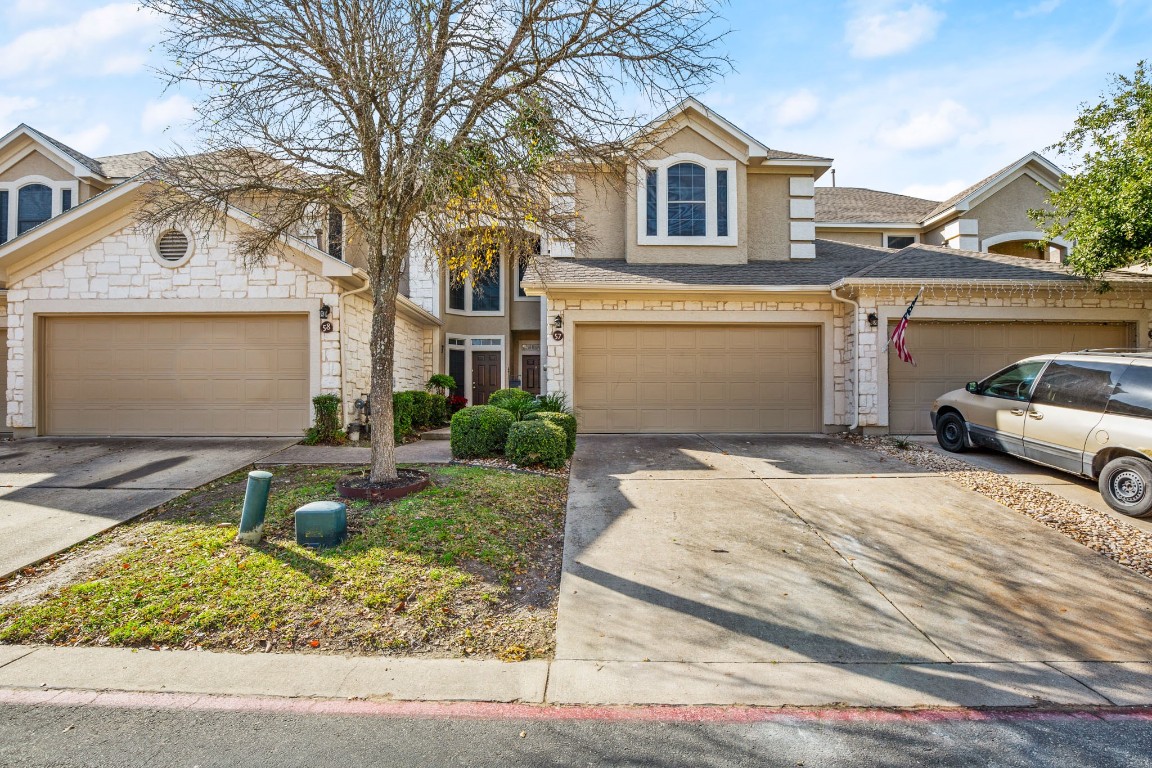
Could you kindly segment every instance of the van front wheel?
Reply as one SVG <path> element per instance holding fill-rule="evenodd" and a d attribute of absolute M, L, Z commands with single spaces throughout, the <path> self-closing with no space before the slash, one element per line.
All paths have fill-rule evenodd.
<path fill-rule="evenodd" d="M 1098 481 L 1100 491 L 1106 503 L 1114 510 L 1130 517 L 1144 517 L 1152 514 L 1152 463 L 1135 457 L 1125 456 L 1110 461 L 1101 471 Z"/>
<path fill-rule="evenodd" d="M 936 434 L 939 445 L 949 452 L 964 452 L 968 447 L 965 421 L 956 412 L 950 412 L 939 416 L 936 423 Z"/>

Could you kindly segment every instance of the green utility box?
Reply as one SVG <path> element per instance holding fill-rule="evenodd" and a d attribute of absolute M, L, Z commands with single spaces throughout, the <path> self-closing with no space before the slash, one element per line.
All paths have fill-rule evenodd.
<path fill-rule="evenodd" d="M 337 546 L 344 541 L 347 535 L 347 513 L 345 504 L 331 501 L 317 501 L 305 505 L 295 510 L 295 528 L 297 544 L 307 547 L 320 548 Z"/>

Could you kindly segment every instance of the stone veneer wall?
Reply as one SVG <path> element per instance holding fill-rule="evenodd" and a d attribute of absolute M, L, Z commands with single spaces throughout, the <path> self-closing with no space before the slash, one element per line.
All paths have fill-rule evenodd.
<path fill-rule="evenodd" d="M 320 392 L 340 393 L 341 374 L 339 289 L 335 284 L 279 256 L 270 256 L 264 266 L 248 269 L 238 263 L 226 238 L 221 231 L 195 241 L 193 257 L 177 268 L 162 267 L 150 254 L 149 239 L 128 225 L 43 270 L 11 282 L 7 297 L 8 340 L 7 425 L 18 428 L 35 426 L 33 409 L 26 407 L 27 378 L 24 355 L 25 301 L 86 299 L 109 300 L 160 299 L 238 300 L 309 299 L 331 306 L 335 331 L 320 335 L 321 374 Z M 349 298 L 349 347 L 346 354 L 350 378 L 347 399 L 352 400 L 367 389 L 368 338 L 370 330 L 370 304 L 361 295 Z M 430 335 L 406 319 L 398 319 L 397 374 L 405 387 L 428 380 L 432 355 Z"/>
<path fill-rule="evenodd" d="M 796 319 L 781 320 L 773 317 L 775 312 L 820 312 L 822 316 L 832 315 L 832 339 L 824 342 L 833 344 L 832 388 L 834 393 L 833 411 L 824 417 L 825 424 L 844 425 L 850 423 L 848 399 L 851 385 L 847 378 L 851 363 L 850 355 L 843 353 L 848 321 L 845 304 L 831 300 L 830 296 L 817 300 L 810 298 L 767 298 L 761 294 L 739 298 L 702 298 L 698 299 L 649 297 L 623 298 L 575 298 L 548 296 L 547 317 L 564 314 L 566 339 L 559 341 L 553 339 L 550 331 L 544 335 L 546 350 L 545 390 L 550 393 L 564 392 L 565 371 L 570 362 L 566 359 L 565 346 L 572 332 L 572 322 L 580 323 L 579 313 L 583 311 L 626 310 L 639 310 L 651 313 L 651 319 L 644 322 L 683 322 L 682 312 L 757 313 L 753 322 L 796 324 Z M 732 322 L 732 318 L 717 314 L 716 323 Z"/>

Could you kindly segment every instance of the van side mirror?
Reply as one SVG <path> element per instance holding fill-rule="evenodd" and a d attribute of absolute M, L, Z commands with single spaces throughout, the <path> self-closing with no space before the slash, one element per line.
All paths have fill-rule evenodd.
<path fill-rule="evenodd" d="M 971 381 L 967 383 L 965 388 L 969 393 L 978 394 L 980 393 L 979 383 L 975 381 Z"/>

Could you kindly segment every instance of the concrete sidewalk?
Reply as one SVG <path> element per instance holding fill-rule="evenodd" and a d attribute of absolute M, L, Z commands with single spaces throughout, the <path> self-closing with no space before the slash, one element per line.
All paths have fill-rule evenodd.
<path fill-rule="evenodd" d="M 366 446 L 318 446 L 292 445 L 257 462 L 257 466 L 266 467 L 288 465 L 367 465 L 371 460 L 371 448 Z M 450 441 L 435 438 L 428 440 L 421 440 L 396 447 L 397 460 L 402 463 L 449 463 L 451 459 Z"/>
<path fill-rule="evenodd" d="M 1040 705 L 1099 706 L 1152 706 L 1152 664 L 1130 663 L 876 664 L 751 663 L 739 664 L 547 661 L 508 663 L 492 660 L 420 659 L 272 654 L 255 654 L 60 647 L 0 646 L 0 689 L 73 690 L 247 696 L 382 699 L 404 701 L 471 701 L 608 705 L 654 704 L 701 705 L 908 707 L 1024 707 Z"/>

